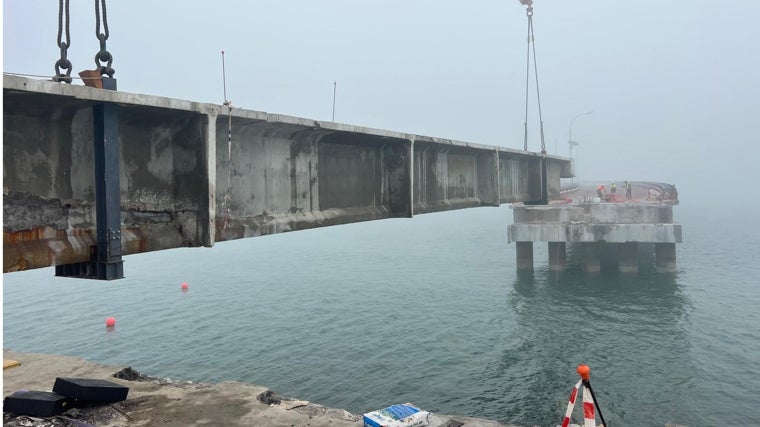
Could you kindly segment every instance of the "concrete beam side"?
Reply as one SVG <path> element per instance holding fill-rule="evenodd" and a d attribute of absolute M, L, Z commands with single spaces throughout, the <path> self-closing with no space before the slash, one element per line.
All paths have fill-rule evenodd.
<path fill-rule="evenodd" d="M 549 159 L 546 160 L 547 170 L 548 200 L 557 200 L 560 198 L 561 184 L 561 175 L 562 163 L 552 161 Z"/>
<path fill-rule="evenodd" d="M 542 161 L 541 157 L 536 157 L 536 158 L 528 160 L 524 167 L 521 161 L 521 168 L 525 168 L 528 172 L 527 177 L 527 191 L 530 196 L 528 202 L 540 201 L 542 192 L 542 169 L 541 165 Z"/>
<path fill-rule="evenodd" d="M 498 170 L 496 161 L 495 152 L 489 152 L 476 155 L 476 195 L 484 205 L 495 206 L 499 206 L 498 177 Z"/>
<path fill-rule="evenodd" d="M 224 106 L 217 104 L 196 102 L 185 100 L 119 91 L 115 92 L 78 85 L 66 85 L 46 80 L 32 79 L 20 76 L 4 75 L 3 80 L 4 91 L 13 91 L 44 94 L 78 99 L 84 102 L 108 102 L 146 107 L 188 111 L 206 114 L 226 112 Z M 278 123 L 302 126 L 306 128 L 330 130 L 340 132 L 353 132 L 362 134 L 389 137 L 401 140 L 414 140 L 446 146 L 453 146 L 476 150 L 496 151 L 523 158 L 533 158 L 542 157 L 540 153 L 527 152 L 522 150 L 498 146 L 493 146 L 444 138 L 420 135 L 339 123 L 329 122 L 255 110 L 233 108 L 231 116 L 273 123 Z M 563 156 L 547 155 L 548 159 L 569 163 L 571 159 Z"/>
<path fill-rule="evenodd" d="M 575 177 L 574 170 L 574 160 L 569 158 L 569 162 L 567 158 L 560 158 L 564 161 L 560 161 L 556 157 L 552 157 L 547 155 L 547 160 L 548 158 L 551 165 L 559 165 L 559 178 L 571 178 Z"/>
<path fill-rule="evenodd" d="M 232 154 L 227 154 L 227 109 L 220 105 L 98 89 L 4 75 L 5 196 L 3 210 L 9 213 L 3 230 L 13 242 L 3 244 L 8 254 L 35 247 L 43 263 L 30 262 L 23 256 L 7 258 L 13 269 L 42 267 L 58 258 L 74 259 L 87 254 L 75 237 L 94 231 L 93 180 L 91 174 L 92 104 L 119 105 L 122 229 L 135 235 L 124 254 L 189 246 L 213 246 L 214 242 L 256 233 L 273 232 L 470 207 L 529 199 L 530 164 L 541 157 L 536 153 L 464 142 L 235 108 L 228 112 L 232 120 Z M 517 189 L 503 196 L 504 178 L 500 171 L 502 160 L 515 164 L 515 179 L 507 183 Z M 222 237 L 227 221 L 242 228 Z M 65 254 L 57 249 L 71 237 L 75 241 Z M 557 163 L 570 161 L 556 156 Z M 12 247 L 19 238 L 24 244 Z"/>
<path fill-rule="evenodd" d="M 447 198 L 478 198 L 477 159 L 475 155 L 465 155 L 446 153 L 445 157 L 446 167 L 446 173 L 444 176 L 446 189 L 445 193 Z"/>
<path fill-rule="evenodd" d="M 300 212 L 260 215 L 247 217 L 217 218 L 217 242 L 232 240 L 307 229 L 366 221 L 393 218 L 394 214 L 387 206 L 369 206 L 367 207 L 333 208 L 312 212 Z"/>
<path fill-rule="evenodd" d="M 500 207 L 501 203 L 501 190 L 500 183 L 501 185 L 500 174 L 500 169 L 501 171 L 499 153 L 498 149 L 494 149 L 492 164 L 493 175 L 492 180 L 492 184 L 495 191 L 495 205 Z"/>
<path fill-rule="evenodd" d="M 408 186 L 409 196 L 409 216 L 410 218 L 414 217 L 415 213 L 415 205 L 414 201 L 415 197 L 414 193 L 415 181 L 415 171 L 414 167 L 415 163 L 415 150 L 414 148 L 415 140 L 410 137 L 408 146 L 407 171 Z"/>
<path fill-rule="evenodd" d="M 421 214 L 468 208 L 478 207 L 483 206 L 479 198 L 464 198 L 460 199 L 450 198 L 442 201 L 420 202 L 415 202 L 414 207 L 416 215 Z"/>

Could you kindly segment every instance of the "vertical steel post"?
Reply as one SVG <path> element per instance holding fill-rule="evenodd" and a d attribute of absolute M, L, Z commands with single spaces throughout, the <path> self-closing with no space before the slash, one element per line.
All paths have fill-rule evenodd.
<path fill-rule="evenodd" d="M 120 192 L 119 134 L 118 121 L 118 105 L 104 103 L 93 106 L 94 121 L 95 189 L 97 224 L 97 257 L 96 278 L 102 280 L 110 280 L 123 278 L 123 267 L 121 243 Z M 102 77 L 103 89 L 116 90 L 116 78 Z"/>
<path fill-rule="evenodd" d="M 93 105 L 95 202 L 96 210 L 96 245 L 91 247 L 90 261 L 55 266 L 55 276 L 110 280 L 124 278 L 123 273 L 120 192 L 120 160 L 118 114 L 118 105 L 103 103 Z M 116 90 L 116 79 L 102 76 L 102 89 Z"/>

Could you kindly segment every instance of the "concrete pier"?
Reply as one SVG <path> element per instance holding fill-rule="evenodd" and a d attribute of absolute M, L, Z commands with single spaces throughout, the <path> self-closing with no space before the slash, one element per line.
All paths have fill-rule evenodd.
<path fill-rule="evenodd" d="M 528 241 L 522 241 L 516 243 L 516 250 L 517 254 L 516 259 L 516 268 L 519 270 L 528 270 L 533 269 L 533 243 Z"/>
<path fill-rule="evenodd" d="M 674 243 L 655 243 L 655 264 L 658 272 L 672 272 L 676 271 L 676 249 Z"/>
<path fill-rule="evenodd" d="M 634 242 L 627 242 L 625 243 L 619 244 L 618 259 L 618 268 L 621 273 L 633 273 L 638 272 L 638 243 Z"/>
<path fill-rule="evenodd" d="M 548 242 L 549 263 L 551 270 L 564 270 L 566 266 L 566 242 Z"/>
<path fill-rule="evenodd" d="M 656 268 L 658 272 L 671 272 L 676 270 L 676 244 L 682 241 L 681 225 L 673 222 L 673 203 L 641 202 L 637 203 L 584 203 L 514 206 L 514 222 L 508 229 L 509 242 L 517 242 L 517 268 L 533 268 L 532 242 L 549 242 L 549 267 L 555 271 L 566 266 L 566 243 L 578 244 L 581 251 L 581 265 L 583 270 L 590 273 L 599 272 L 602 268 L 601 258 L 617 262 L 617 269 L 624 273 L 637 273 L 639 266 L 639 243 L 654 243 Z M 600 248 L 603 243 L 604 251 Z"/>
<path fill-rule="evenodd" d="M 596 273 L 600 272 L 601 268 L 601 264 L 599 254 L 599 243 L 593 242 L 584 242 L 580 243 L 582 250 L 582 267 L 584 272 L 591 273 Z"/>

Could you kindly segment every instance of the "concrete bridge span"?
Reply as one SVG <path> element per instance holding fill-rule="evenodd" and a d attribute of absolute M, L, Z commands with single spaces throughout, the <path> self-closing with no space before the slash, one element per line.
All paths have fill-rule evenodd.
<path fill-rule="evenodd" d="M 523 151 L 240 109 L 227 110 L 224 106 L 56 83 L 4 75 L 3 152 L 4 272 L 91 261 L 96 243 L 93 106 L 113 105 L 118 107 L 118 167 L 121 226 L 113 238 L 120 239 L 123 255 L 179 247 L 212 246 L 215 242 L 302 229 L 440 211 L 541 199 L 541 154 Z M 548 197 L 559 197 L 561 177 L 572 177 L 571 159 L 546 155 Z M 228 121 L 231 117 L 231 143 L 228 143 Z"/>

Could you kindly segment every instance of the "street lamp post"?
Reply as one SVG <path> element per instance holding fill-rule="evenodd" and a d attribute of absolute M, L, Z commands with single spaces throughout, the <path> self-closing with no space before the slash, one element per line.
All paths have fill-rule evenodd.
<path fill-rule="evenodd" d="M 578 146 L 580 144 L 576 141 L 571 140 L 568 144 L 569 144 L 570 158 L 573 159 L 573 148 Z M 575 172 L 571 182 L 576 184 L 577 170 L 577 164 L 575 164 L 574 172 Z"/>
<path fill-rule="evenodd" d="M 568 142 L 572 141 L 572 127 L 575 120 L 580 117 L 585 115 L 589 115 L 593 113 L 593 111 L 589 111 L 581 113 L 580 113 L 575 116 L 570 122 L 568 130 Z"/>
<path fill-rule="evenodd" d="M 576 147 L 580 144 L 572 139 L 572 127 L 575 120 L 580 117 L 585 115 L 589 115 L 593 113 L 593 111 L 588 111 L 581 113 L 577 114 L 570 122 L 568 129 L 568 137 L 569 153 L 571 160 L 573 157 L 573 147 Z M 576 166 L 576 171 L 575 175 L 577 178 L 577 163 Z M 575 182 L 575 177 L 574 180 Z"/>

